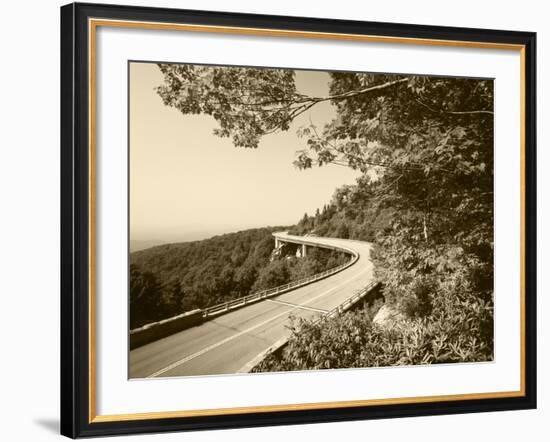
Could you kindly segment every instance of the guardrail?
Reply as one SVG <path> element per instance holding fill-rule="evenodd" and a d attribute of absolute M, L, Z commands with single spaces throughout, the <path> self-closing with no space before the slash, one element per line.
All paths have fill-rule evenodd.
<path fill-rule="evenodd" d="M 314 321 L 314 325 L 327 318 L 331 318 L 345 312 L 350 309 L 380 284 L 378 281 L 373 281 L 362 289 L 358 290 L 355 294 L 348 298 L 342 303 L 336 307 L 324 314 Z M 267 349 L 259 354 L 252 360 L 239 369 L 237 373 L 249 373 L 265 359 L 268 355 L 279 352 L 288 344 L 289 336 L 285 336 L 277 341 Z"/>
<path fill-rule="evenodd" d="M 283 241 L 291 242 L 296 239 L 296 243 L 317 247 L 322 247 L 340 251 L 351 255 L 353 257 L 346 263 L 317 274 L 276 287 L 264 290 L 203 309 L 198 309 L 191 312 L 185 312 L 179 315 L 156 322 L 147 324 L 139 328 L 130 331 L 130 348 L 132 349 L 140 346 L 152 341 L 168 335 L 199 324 L 210 317 L 216 316 L 267 298 L 273 297 L 302 286 L 315 282 L 339 272 L 353 265 L 359 258 L 359 254 L 354 250 L 342 246 L 322 245 L 312 241 L 304 240 L 300 238 L 285 237 L 280 239 Z M 277 232 L 273 234 L 277 238 Z"/>
<path fill-rule="evenodd" d="M 352 265 L 359 259 L 359 255 L 355 252 L 350 250 L 345 251 L 352 254 L 352 259 L 346 263 L 341 265 L 317 274 L 279 286 L 261 291 L 239 298 L 222 303 L 203 309 L 203 315 L 205 318 L 221 314 L 246 305 L 271 297 L 276 296 L 299 287 L 312 283 L 325 278 L 339 272 Z"/>
<path fill-rule="evenodd" d="M 373 281 L 364 288 L 359 290 L 353 295 L 345 300 L 345 301 L 328 312 L 320 318 L 327 317 L 331 318 L 348 310 L 355 304 L 365 297 L 370 291 L 380 284 L 378 281 Z"/>

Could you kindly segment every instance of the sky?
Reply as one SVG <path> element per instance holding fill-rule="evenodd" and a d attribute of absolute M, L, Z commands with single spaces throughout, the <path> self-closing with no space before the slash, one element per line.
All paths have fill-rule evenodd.
<path fill-rule="evenodd" d="M 288 131 L 276 133 L 263 137 L 257 149 L 235 148 L 229 138 L 220 138 L 212 134 L 218 123 L 211 117 L 204 115 L 184 115 L 175 109 L 164 105 L 153 88 L 163 83 L 163 77 L 156 64 L 131 62 L 130 67 L 130 240 L 135 241 L 171 242 L 200 239 L 223 233 L 258 227 L 295 224 L 305 213 L 312 214 L 329 201 L 335 189 L 344 184 L 353 184 L 360 174 L 349 168 L 335 165 L 299 171 L 292 163 L 297 150 L 303 149 L 305 140 L 297 137 L 295 130 L 311 122 L 320 128 L 334 117 L 335 108 L 328 102 L 317 104 L 309 112 L 297 118 Z M 318 96 L 328 96 L 328 74 L 323 72 L 296 71 L 296 85 L 298 92 Z"/>

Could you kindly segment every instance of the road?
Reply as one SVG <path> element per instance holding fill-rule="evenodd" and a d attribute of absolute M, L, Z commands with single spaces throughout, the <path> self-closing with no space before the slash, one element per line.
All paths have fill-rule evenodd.
<path fill-rule="evenodd" d="M 354 264 L 338 273 L 324 279 L 275 297 L 258 302 L 216 317 L 202 324 L 132 350 L 129 356 L 129 377 L 134 378 L 226 374 L 236 373 L 276 342 L 290 334 L 288 327 L 291 316 L 310 319 L 318 317 L 337 306 L 373 280 L 373 267 L 370 257 L 370 244 L 365 242 L 332 238 L 291 236 L 283 232 L 274 234 L 279 240 L 323 247 L 352 250 L 360 256 Z"/>

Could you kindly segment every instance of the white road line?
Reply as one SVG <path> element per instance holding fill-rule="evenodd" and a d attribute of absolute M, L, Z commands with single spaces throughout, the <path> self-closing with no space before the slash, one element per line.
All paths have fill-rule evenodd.
<path fill-rule="evenodd" d="M 147 377 L 156 377 L 191 360 L 208 352 L 209 351 L 214 349 L 243 335 L 248 333 L 276 319 L 289 313 L 295 309 L 290 309 L 258 324 L 236 334 L 228 337 L 197 352 L 177 361 L 162 369 L 152 374 Z"/>
<path fill-rule="evenodd" d="M 283 301 L 270 299 L 268 299 L 265 301 L 284 305 L 291 306 L 293 307 L 307 310 L 322 313 L 326 313 L 329 311 L 327 310 L 322 309 L 306 306 L 307 305 L 297 304 L 291 303 Z"/>
<path fill-rule="evenodd" d="M 236 334 L 228 337 L 197 352 L 175 362 L 162 369 L 155 372 L 147 377 L 149 378 L 156 377 L 206 353 L 220 346 L 254 330 L 265 325 L 270 322 L 278 318 L 287 314 L 296 309 L 296 307 L 294 307 L 269 319 Z M 311 299 L 309 302 L 312 302 L 334 291 L 340 287 L 352 281 L 362 275 L 365 272 L 361 272 L 351 278 Z"/>

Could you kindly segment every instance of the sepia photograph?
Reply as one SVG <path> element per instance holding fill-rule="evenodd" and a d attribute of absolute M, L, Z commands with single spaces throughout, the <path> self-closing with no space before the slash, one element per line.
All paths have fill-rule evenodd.
<path fill-rule="evenodd" d="M 492 362 L 494 357 L 494 215 L 494 78 L 441 77 L 401 73 L 356 72 L 211 65 L 131 60 L 128 64 L 129 212 L 128 375 L 130 379 L 442 364 Z"/>

